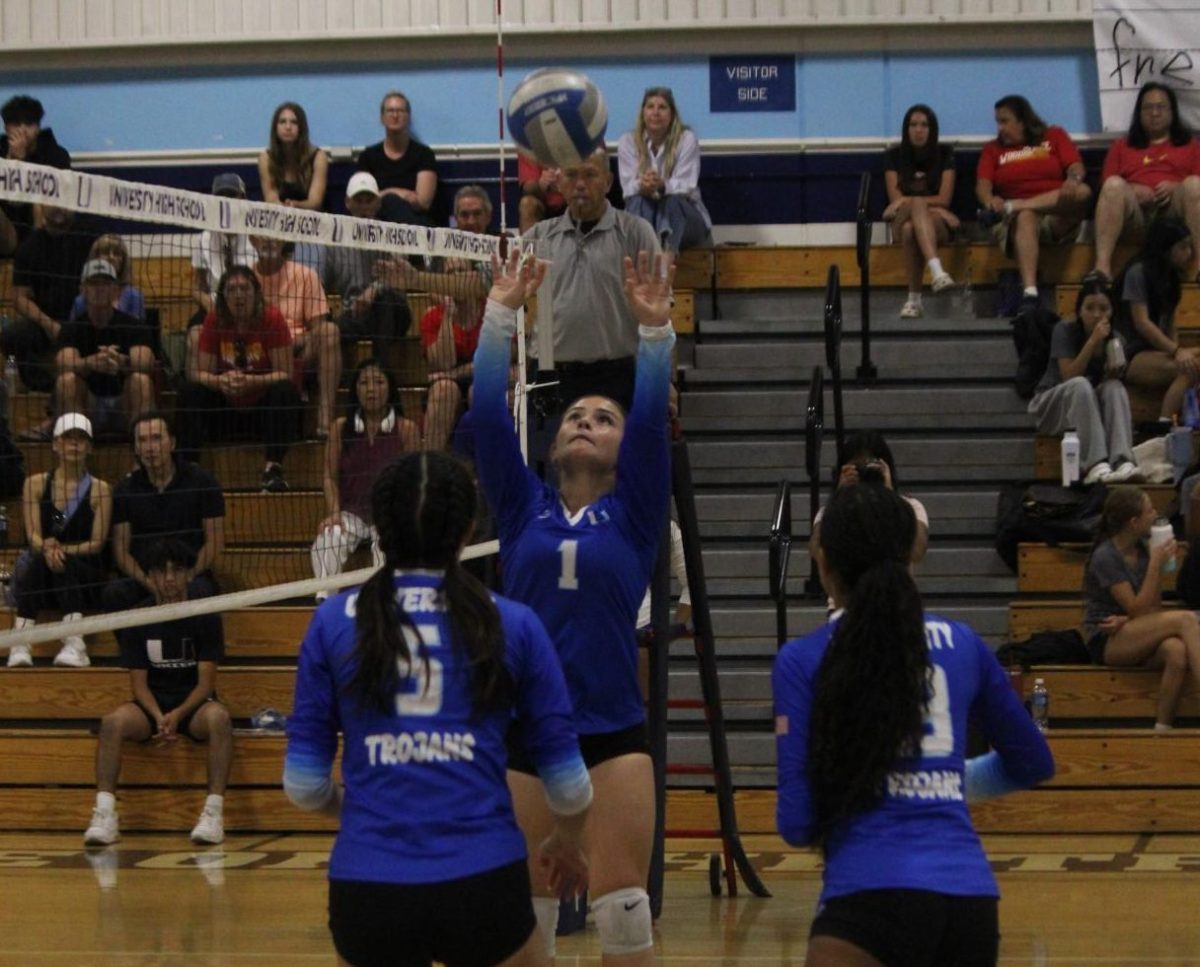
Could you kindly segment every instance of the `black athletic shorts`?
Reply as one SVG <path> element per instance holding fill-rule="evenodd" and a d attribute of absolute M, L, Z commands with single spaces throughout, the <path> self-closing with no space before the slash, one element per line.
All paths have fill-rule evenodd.
<path fill-rule="evenodd" d="M 644 722 L 623 730 L 579 736 L 581 754 L 585 764 L 589 770 L 603 762 L 626 754 L 639 753 L 650 754 L 647 728 Z M 537 777 L 537 771 L 526 751 L 522 737 L 520 724 L 516 723 L 510 729 L 507 736 L 508 769 Z"/>
<path fill-rule="evenodd" d="M 177 732 L 197 742 L 201 741 L 191 731 L 190 727 L 195 714 L 210 701 L 215 701 L 217 697 L 213 696 L 204 701 L 179 721 Z M 134 698 L 133 703 L 142 711 L 150 726 L 152 739 L 158 728 L 157 721 L 151 711 Z M 183 700 L 177 701 L 166 699 L 166 705 L 162 696 L 154 695 L 161 710 L 165 714 L 180 705 Z"/>
<path fill-rule="evenodd" d="M 526 942 L 536 928 L 527 863 L 523 860 L 473 876 L 435 883 L 408 885 L 330 879 L 329 884 L 329 926 L 337 953 L 355 967 L 425 967 L 436 960 L 450 967 L 487 967 L 514 955 Z"/>
<path fill-rule="evenodd" d="M 930 891 L 906 889 L 884 889 L 854 893 L 832 899 L 822 905 L 811 926 L 810 937 L 825 936 L 837 937 L 863 950 L 889 967 L 995 967 L 998 954 L 998 901 L 995 897 L 973 896 L 953 896 Z"/>

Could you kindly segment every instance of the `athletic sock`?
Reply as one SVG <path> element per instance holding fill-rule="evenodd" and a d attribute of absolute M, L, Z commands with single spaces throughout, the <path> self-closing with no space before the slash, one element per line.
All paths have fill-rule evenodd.
<path fill-rule="evenodd" d="M 96 808 L 106 813 L 115 812 L 116 806 L 116 799 L 113 793 L 101 791 L 97 793 L 96 800 Z"/>
<path fill-rule="evenodd" d="M 1023 290 L 1023 296 L 1037 298 L 1039 294 L 1038 290 L 1036 286 L 1026 286 Z"/>
<path fill-rule="evenodd" d="M 547 955 L 553 960 L 556 948 L 556 935 L 559 916 L 560 902 L 557 898 L 551 898 L 534 896 L 532 899 L 538 931 L 542 938 Z"/>
<path fill-rule="evenodd" d="M 935 277 L 942 275 L 945 271 L 939 257 L 933 257 L 928 262 L 928 266 L 932 276 Z"/>
<path fill-rule="evenodd" d="M 205 808 L 219 815 L 223 815 L 223 805 L 224 799 L 223 795 L 213 794 L 209 794 L 206 799 L 205 804 Z"/>

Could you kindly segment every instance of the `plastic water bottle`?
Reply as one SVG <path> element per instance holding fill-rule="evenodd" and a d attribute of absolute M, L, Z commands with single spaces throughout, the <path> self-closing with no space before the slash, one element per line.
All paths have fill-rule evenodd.
<path fill-rule="evenodd" d="M 1060 449 L 1061 457 L 1062 487 L 1069 487 L 1080 482 L 1080 442 L 1076 429 L 1072 427 L 1067 429 L 1062 438 Z"/>
<path fill-rule="evenodd" d="M 1047 732 L 1049 725 L 1049 693 L 1043 678 L 1036 678 L 1031 697 L 1031 714 L 1034 723 L 1041 732 Z"/>
<path fill-rule="evenodd" d="M 19 390 L 19 375 L 18 366 L 15 356 L 9 355 L 5 362 L 3 379 L 5 394 L 5 412 L 11 428 L 14 419 L 15 403 L 15 397 Z"/>
<path fill-rule="evenodd" d="M 1107 341 L 1105 349 L 1105 358 L 1106 370 L 1111 373 L 1117 373 L 1126 366 L 1126 357 L 1123 344 L 1119 335 L 1114 333 Z"/>
<path fill-rule="evenodd" d="M 1151 527 L 1150 544 L 1151 549 L 1163 545 L 1174 538 L 1173 528 L 1168 520 L 1160 516 Z M 1177 564 L 1176 557 L 1172 556 L 1162 563 L 1162 573 L 1169 573 L 1175 570 Z"/>

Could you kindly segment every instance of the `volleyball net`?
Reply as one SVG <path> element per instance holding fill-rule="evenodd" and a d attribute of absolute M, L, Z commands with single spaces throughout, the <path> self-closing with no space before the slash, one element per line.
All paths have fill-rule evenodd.
<path fill-rule="evenodd" d="M 150 539 L 180 538 L 199 547 L 194 521 L 174 521 L 137 533 L 158 493 L 127 475 L 146 472 L 128 429 L 133 416 L 151 409 L 164 415 L 173 432 L 176 456 L 195 461 L 215 479 L 223 501 L 224 548 L 212 570 L 223 597 L 85 619 L 83 624 L 39 626 L 0 638 L 0 649 L 77 633 L 91 633 L 197 613 L 285 601 L 361 582 L 371 571 L 370 543 L 361 530 L 330 521 L 363 508 L 375 470 L 371 462 L 342 459 L 351 443 L 380 433 L 401 435 L 403 448 L 452 449 L 469 388 L 470 362 L 500 237 L 377 220 L 369 195 L 351 207 L 357 214 L 331 214 L 10 161 L 0 161 L 0 204 L 13 221 L 37 211 L 42 227 L 30 233 L 0 270 L 0 308 L 6 365 L 7 419 L 28 476 L 62 471 L 64 457 L 51 437 L 56 418 L 66 412 L 83 412 L 92 422 L 94 440 L 87 469 L 113 488 L 116 526 L 132 534 L 134 555 Z M 0 560 L 18 594 L 30 559 L 26 518 L 36 515 L 42 536 L 80 542 L 77 507 L 41 509 L 40 490 L 27 509 L 18 495 L 7 495 L 8 536 Z M 355 417 L 370 377 L 358 369 L 372 359 L 391 384 L 394 419 L 369 427 Z M 100 580 L 87 577 L 88 613 L 101 608 Z M 339 418 L 347 417 L 337 449 L 327 442 Z M 105 549 L 106 580 L 122 576 Z M 466 557 L 489 553 L 495 544 L 472 547 Z M 344 573 L 328 577 L 333 560 Z"/>

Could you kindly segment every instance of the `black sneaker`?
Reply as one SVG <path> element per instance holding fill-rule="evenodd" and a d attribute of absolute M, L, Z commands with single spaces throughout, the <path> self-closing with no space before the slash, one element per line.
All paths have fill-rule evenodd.
<path fill-rule="evenodd" d="M 283 474 L 281 464 L 271 462 L 263 472 L 261 478 L 261 488 L 263 493 L 274 493 L 287 492 L 289 488 Z"/>

